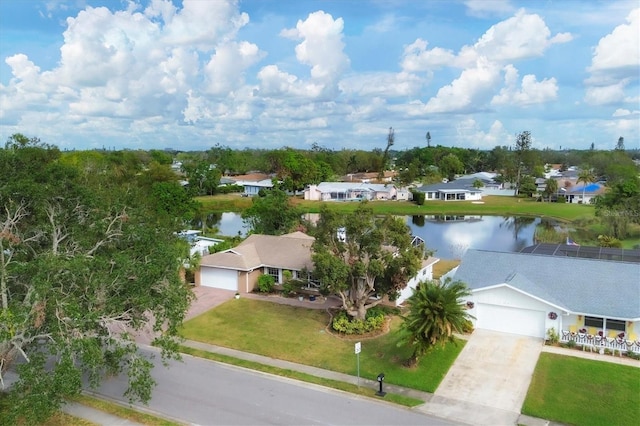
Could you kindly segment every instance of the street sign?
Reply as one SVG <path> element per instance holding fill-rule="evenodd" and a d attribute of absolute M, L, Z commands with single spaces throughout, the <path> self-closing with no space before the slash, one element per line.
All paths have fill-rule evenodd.
<path fill-rule="evenodd" d="M 359 354 L 361 351 L 361 342 L 357 342 L 356 344 L 355 342 L 355 354 Z"/>

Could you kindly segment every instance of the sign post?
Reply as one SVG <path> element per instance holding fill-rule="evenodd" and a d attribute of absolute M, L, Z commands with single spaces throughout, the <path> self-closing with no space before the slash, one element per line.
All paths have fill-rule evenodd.
<path fill-rule="evenodd" d="M 359 365 L 359 355 L 361 351 L 361 342 L 357 342 L 356 344 L 355 342 L 355 353 L 357 357 L 357 385 L 359 388 L 359 374 L 360 370 Z"/>

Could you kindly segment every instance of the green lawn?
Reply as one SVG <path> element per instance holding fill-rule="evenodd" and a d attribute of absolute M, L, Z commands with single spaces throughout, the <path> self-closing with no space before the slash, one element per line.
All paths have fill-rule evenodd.
<path fill-rule="evenodd" d="M 222 346 L 353 375 L 357 375 L 357 366 L 353 340 L 340 339 L 325 331 L 330 316 L 324 311 L 307 309 L 248 299 L 234 299 L 185 323 L 181 334 L 186 338 Z M 385 372 L 385 382 L 433 393 L 462 349 L 464 342 L 435 348 L 421 360 L 417 369 L 407 369 L 402 364 L 411 354 L 410 348 L 396 346 L 395 331 L 401 321 L 395 317 L 391 324 L 391 333 L 372 339 L 362 339 L 362 351 L 360 355 L 360 376 L 374 381 L 379 373 Z"/>
<path fill-rule="evenodd" d="M 525 414 L 567 424 L 584 425 L 612 425 L 621 426 L 638 424 L 640 417 L 640 368 L 553 354 L 541 353 L 522 411 Z"/>
<path fill-rule="evenodd" d="M 419 206 L 412 202 L 384 201 L 377 201 L 368 203 L 377 214 L 415 215 L 446 214 L 464 214 L 483 215 L 551 217 L 567 221 L 572 221 L 579 218 L 593 217 L 596 209 L 590 205 L 538 202 L 533 200 L 506 196 L 487 196 L 482 199 L 483 204 L 475 204 L 469 201 L 452 202 L 438 201 L 427 201 L 423 206 Z M 205 196 L 196 198 L 202 205 L 201 210 L 205 212 L 216 211 L 216 212 L 241 211 L 251 206 L 251 198 L 241 198 L 236 194 L 214 196 Z M 353 202 L 336 202 L 324 203 L 316 201 L 306 201 L 299 198 L 291 198 L 303 212 L 318 213 L 322 204 L 327 204 L 332 210 L 346 212 L 354 211 L 359 203 Z"/>

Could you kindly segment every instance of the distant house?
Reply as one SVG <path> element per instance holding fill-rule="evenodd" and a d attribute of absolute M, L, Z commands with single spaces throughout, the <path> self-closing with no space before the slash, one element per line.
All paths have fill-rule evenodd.
<path fill-rule="evenodd" d="M 549 244 L 540 244 L 523 249 L 523 253 L 506 253 L 469 249 L 465 254 L 452 278 L 466 282 L 472 293 L 466 300 L 476 328 L 535 337 L 544 339 L 552 327 L 564 341 L 581 338 L 581 344 L 640 352 L 640 342 L 637 343 L 640 327 L 640 250 L 609 249 Z M 620 334 L 625 338 L 615 340 Z M 626 259 L 614 261 L 608 259 Z"/>
<path fill-rule="evenodd" d="M 193 256 L 197 254 L 204 256 L 209 254 L 209 247 L 213 246 L 225 240 L 213 238 L 200 236 L 201 231 L 195 230 L 186 230 L 178 233 L 177 235 L 182 238 L 186 240 L 190 245 L 190 255 Z"/>
<path fill-rule="evenodd" d="M 377 184 L 354 182 L 323 182 L 317 185 L 309 185 L 304 192 L 304 200 L 327 201 L 347 201 L 370 200 L 394 200 L 398 199 L 398 191 L 394 184 Z M 403 193 L 402 197 L 408 200 L 408 193 Z"/>
<path fill-rule="evenodd" d="M 425 201 L 431 201 L 437 200 L 444 201 L 462 201 L 469 200 L 473 201 L 482 199 L 482 189 L 474 187 L 475 178 L 467 178 L 463 179 L 458 179 L 453 181 L 421 186 L 417 188 L 417 191 L 425 193 Z"/>
<path fill-rule="evenodd" d="M 606 192 L 606 188 L 603 184 L 599 183 L 593 183 L 586 185 L 573 186 L 567 189 L 565 189 L 564 194 L 566 198 L 566 203 L 590 204 L 595 196 L 603 194 Z"/>
<path fill-rule="evenodd" d="M 342 177 L 342 182 L 359 182 L 366 183 L 379 182 L 379 177 L 380 177 L 378 172 L 363 172 L 361 173 L 356 173 L 348 174 Z M 392 182 L 393 178 L 397 176 L 397 172 L 393 171 L 384 171 L 382 178 L 382 182 Z"/>
<path fill-rule="evenodd" d="M 273 188 L 272 176 L 262 173 L 252 173 L 247 175 L 227 176 L 224 177 L 226 183 L 241 186 L 244 188 L 243 194 L 247 196 L 254 196 L 258 194 L 261 189 L 269 189 Z"/>

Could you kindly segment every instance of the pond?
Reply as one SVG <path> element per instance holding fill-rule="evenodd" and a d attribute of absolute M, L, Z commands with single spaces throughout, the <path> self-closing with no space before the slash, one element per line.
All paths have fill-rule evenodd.
<path fill-rule="evenodd" d="M 468 248 L 507 252 L 516 252 L 527 246 L 534 244 L 534 238 L 537 226 L 558 226 L 555 222 L 550 220 L 531 217 L 471 216 L 437 215 L 439 216 L 404 216 L 406 222 L 411 229 L 413 235 L 421 237 L 425 242 L 428 249 L 435 251 L 435 256 L 445 259 L 459 259 Z M 192 222 L 193 229 L 201 229 L 204 224 L 210 228 L 217 227 L 221 236 L 245 236 L 248 230 L 239 213 L 227 213 L 212 213 Z M 307 215 L 308 219 L 312 220 L 318 215 Z"/>

